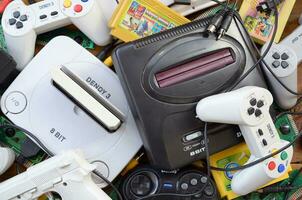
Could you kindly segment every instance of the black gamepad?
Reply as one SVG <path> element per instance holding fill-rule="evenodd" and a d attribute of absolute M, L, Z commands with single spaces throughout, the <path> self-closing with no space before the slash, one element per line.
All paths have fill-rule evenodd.
<path fill-rule="evenodd" d="M 199 170 L 194 168 L 185 169 L 181 170 L 167 171 L 156 169 L 149 166 L 143 166 L 135 169 L 127 175 L 122 184 L 120 189 L 123 196 L 126 200 L 134 200 L 142 198 L 150 195 L 157 194 L 171 193 L 178 194 L 192 194 L 197 192 L 202 189 L 207 180 L 206 174 Z M 213 181 L 210 179 L 207 184 L 203 192 L 197 195 L 193 196 L 185 197 L 181 197 L 176 195 L 172 195 L 153 197 L 149 199 L 156 200 L 201 200 L 214 200 L 218 199 L 216 187 Z"/>

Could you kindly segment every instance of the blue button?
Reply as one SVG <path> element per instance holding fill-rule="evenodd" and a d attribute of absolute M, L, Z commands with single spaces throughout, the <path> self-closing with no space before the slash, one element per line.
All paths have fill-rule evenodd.
<path fill-rule="evenodd" d="M 80 0 L 83 2 L 88 2 L 88 0 Z"/>
<path fill-rule="evenodd" d="M 173 188 L 173 184 L 171 183 L 164 183 L 163 186 L 164 189 L 172 189 Z"/>
<path fill-rule="evenodd" d="M 285 166 L 282 164 L 281 163 L 278 167 L 278 172 L 281 173 L 285 170 Z"/>

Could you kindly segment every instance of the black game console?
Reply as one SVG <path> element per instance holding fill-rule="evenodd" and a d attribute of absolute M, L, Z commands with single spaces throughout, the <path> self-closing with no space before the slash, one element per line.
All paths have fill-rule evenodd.
<path fill-rule="evenodd" d="M 209 20 L 203 19 L 142 39 L 122 45 L 115 49 L 113 56 L 114 65 L 120 79 L 140 131 L 143 142 L 149 158 L 154 165 L 163 169 L 176 169 L 205 157 L 205 150 L 203 136 L 203 123 L 196 118 L 195 108 L 198 101 L 207 96 L 223 92 L 233 86 L 236 81 L 248 70 L 254 65 L 258 54 L 251 43 L 245 42 L 244 37 L 248 39 L 243 27 L 233 21 L 227 35 L 217 42 L 215 35 L 209 35 L 204 32 Z M 215 153 L 235 145 L 242 141 L 240 131 L 237 126 L 223 125 L 216 125 L 208 128 L 210 153 Z M 239 87 L 249 85 L 264 87 L 266 86 L 260 67 L 258 67 L 237 86 Z"/>
<path fill-rule="evenodd" d="M 17 65 L 13 58 L 2 49 L 0 49 L 0 92 L 5 90 L 13 81 L 16 78 L 19 73 L 19 72 L 16 67 Z"/>
<path fill-rule="evenodd" d="M 151 166 L 142 166 L 137 168 L 126 176 L 126 177 L 122 183 L 120 190 L 122 195 L 125 200 L 134 200 L 150 196 L 150 195 L 165 194 L 170 193 L 184 195 L 188 195 L 187 197 L 174 195 L 162 195 L 162 196 L 147 198 L 154 200 L 201 200 L 215 200 L 219 199 L 216 187 L 212 179 L 207 180 L 206 174 L 202 172 L 198 169 L 192 168 L 183 169 L 179 171 L 165 171 L 149 167 Z M 188 194 L 192 194 L 197 193 L 203 188 L 205 189 L 198 194 L 194 195 L 190 195 Z"/>

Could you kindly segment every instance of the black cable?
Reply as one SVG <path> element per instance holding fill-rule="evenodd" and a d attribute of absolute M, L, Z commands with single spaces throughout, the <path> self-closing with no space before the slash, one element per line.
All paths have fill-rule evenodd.
<path fill-rule="evenodd" d="M 28 137 L 30 138 L 38 144 L 42 150 L 46 152 L 50 157 L 54 156 L 54 155 L 39 139 L 33 134 L 27 130 L 19 126 L 12 124 L 0 124 L 0 129 L 2 129 L 11 128 L 16 129 L 22 132 Z M 123 200 L 122 196 L 118 189 L 105 177 L 102 175 L 96 170 L 94 170 L 93 173 L 94 174 L 100 178 L 104 181 L 109 185 L 110 185 L 115 192 L 116 192 L 119 197 L 120 200 Z"/>

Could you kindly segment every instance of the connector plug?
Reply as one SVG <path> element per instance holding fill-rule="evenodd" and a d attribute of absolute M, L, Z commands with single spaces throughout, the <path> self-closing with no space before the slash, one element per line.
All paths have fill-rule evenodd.
<path fill-rule="evenodd" d="M 207 29 L 208 32 L 213 33 L 218 29 L 221 24 L 222 20 L 223 22 L 224 16 L 224 15 L 226 11 L 223 9 L 224 10 L 220 10 L 212 19 Z"/>
<path fill-rule="evenodd" d="M 219 29 L 218 33 L 217 40 L 220 40 L 225 34 L 228 30 L 232 22 L 234 14 L 233 11 L 228 11 L 227 14 L 224 15 L 224 18 Z"/>

